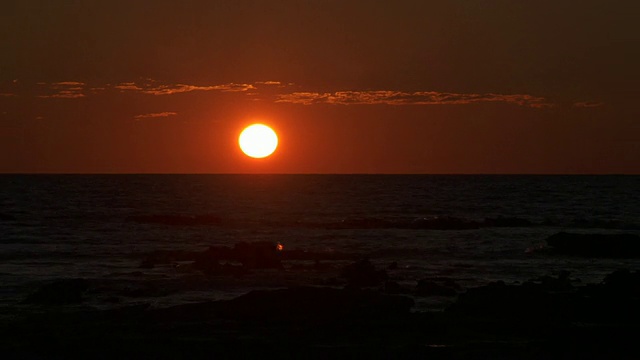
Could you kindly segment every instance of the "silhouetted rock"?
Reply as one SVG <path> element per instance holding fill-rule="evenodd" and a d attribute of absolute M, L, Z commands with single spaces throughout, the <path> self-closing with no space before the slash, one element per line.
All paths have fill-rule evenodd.
<path fill-rule="evenodd" d="M 171 263 L 179 261 L 192 261 L 196 259 L 197 253 L 179 250 L 158 250 L 153 252 L 146 255 L 141 261 L 140 268 L 150 269 L 155 267 L 157 265 L 171 264 Z"/>
<path fill-rule="evenodd" d="M 415 291 L 416 295 L 423 296 L 455 296 L 458 294 L 454 288 L 444 285 L 442 285 L 428 279 L 423 279 L 418 281 Z"/>
<path fill-rule="evenodd" d="M 213 259 L 209 259 L 205 257 L 199 257 L 193 264 L 194 269 L 200 271 L 206 275 L 214 275 L 221 274 L 221 266 L 218 260 Z"/>
<path fill-rule="evenodd" d="M 546 239 L 548 245 L 552 247 L 554 251 L 560 254 L 595 257 L 606 257 L 625 258 L 640 257 L 640 236 L 632 234 L 579 234 L 562 232 L 552 235 Z"/>
<path fill-rule="evenodd" d="M 204 259 L 198 259 L 194 264 L 194 269 L 198 270 L 207 276 L 243 276 L 249 273 L 249 269 L 245 266 L 241 265 L 235 265 L 227 263 L 221 264 L 217 261 Z"/>
<path fill-rule="evenodd" d="M 559 273 L 558 277 L 547 276 L 543 276 L 536 279 L 529 280 L 522 285 L 526 286 L 535 286 L 539 287 L 542 291 L 568 291 L 573 290 L 573 281 L 570 277 L 570 272 L 564 270 Z"/>
<path fill-rule="evenodd" d="M 496 282 L 485 286 L 469 289 L 464 293 L 459 295 L 458 301 L 446 310 L 451 312 L 476 317 L 486 317 L 498 319 L 527 319 L 531 320 L 556 319 L 561 319 L 566 312 L 567 307 L 563 297 L 551 294 L 537 287 L 514 285 L 507 285 L 503 282 Z"/>
<path fill-rule="evenodd" d="M 573 286 L 568 272 L 561 272 L 557 278 L 546 276 L 528 281 L 521 285 L 507 285 L 502 282 L 493 283 L 486 286 L 468 289 L 466 293 L 460 295 L 457 302 L 447 309 L 451 313 L 472 318 L 489 318 L 502 321 L 528 321 L 532 323 L 555 323 L 583 322 L 593 324 L 616 324 L 621 325 L 637 324 L 640 320 L 640 272 L 631 272 L 627 270 L 621 270 L 608 275 L 601 284 L 589 284 L 585 286 Z"/>
<path fill-rule="evenodd" d="M 403 314 L 408 314 L 414 305 L 414 301 L 409 297 L 385 295 L 376 291 L 355 289 L 339 289 L 323 287 L 293 287 L 295 288 L 267 291 L 254 291 L 234 299 L 220 303 L 220 311 L 223 317 L 250 319 L 254 321 L 261 319 L 271 319 L 279 321 L 295 321 L 293 322 L 340 320 L 358 318 L 372 318 L 377 319 L 392 315 Z"/>
<path fill-rule="evenodd" d="M 324 263 L 318 260 L 316 260 L 311 263 L 297 263 L 293 264 L 288 268 L 291 270 L 308 270 L 321 271 L 328 270 L 332 268 L 332 264 Z"/>
<path fill-rule="evenodd" d="M 640 297 L 640 271 L 631 272 L 626 269 L 621 269 L 607 275 L 603 281 L 603 287 L 605 291 L 618 295 Z"/>
<path fill-rule="evenodd" d="M 640 230 L 640 226 L 638 224 L 628 223 L 624 223 L 620 221 L 616 220 L 587 219 L 579 218 L 574 220 L 569 224 L 573 227 L 593 229 L 606 229 L 629 230 Z"/>
<path fill-rule="evenodd" d="M 69 279 L 59 280 L 49 284 L 44 285 L 26 298 L 24 302 L 29 304 L 52 305 L 60 305 L 81 303 L 83 293 L 89 288 L 89 282 L 85 279 L 78 278 L 80 279 Z"/>
<path fill-rule="evenodd" d="M 278 249 L 277 244 L 270 242 L 241 242 L 236 244 L 233 248 L 218 246 L 212 246 L 204 252 L 196 254 L 195 259 L 197 264 L 218 261 L 225 261 L 238 262 L 247 268 L 252 269 L 269 268 L 282 269 L 281 257 L 281 253 Z"/>
<path fill-rule="evenodd" d="M 535 225 L 530 221 L 526 219 L 519 218 L 513 217 L 498 217 L 496 218 L 486 218 L 482 224 L 483 227 L 527 227 Z"/>
<path fill-rule="evenodd" d="M 384 285 L 384 292 L 388 294 L 409 294 L 411 293 L 411 289 L 405 287 L 394 281 L 386 281 Z"/>
<path fill-rule="evenodd" d="M 149 284 L 150 285 L 143 285 L 136 287 L 127 287 L 121 290 L 117 295 L 128 297 L 135 298 L 142 297 L 140 298 L 152 297 L 156 297 L 165 296 L 170 294 L 175 291 L 170 289 L 162 288 Z"/>
<path fill-rule="evenodd" d="M 379 270 L 367 259 L 363 259 L 346 266 L 342 269 L 341 276 L 347 279 L 348 286 L 359 287 L 365 287 L 376 286 L 386 280 L 388 276 L 385 270 Z"/>
<path fill-rule="evenodd" d="M 0 221 L 15 221 L 17 220 L 14 216 L 7 214 L 0 213 Z"/>
<path fill-rule="evenodd" d="M 229 274 L 236 275 L 239 273 L 234 265 L 230 264 L 219 264 L 222 262 L 241 263 L 245 271 L 248 269 L 283 269 L 281 259 L 282 255 L 276 244 L 271 242 L 252 242 L 254 243 L 240 242 L 233 247 L 217 246 L 211 246 L 207 250 L 200 252 L 196 252 L 173 250 L 160 250 L 146 255 L 141 262 L 140 267 L 149 269 L 161 264 L 165 265 L 177 262 L 193 262 L 193 268 L 202 272 L 208 275 L 221 274 Z"/>
<path fill-rule="evenodd" d="M 447 230 L 458 230 L 477 229 L 480 227 L 480 223 L 473 221 L 454 217 L 444 216 L 443 217 L 423 218 L 416 219 L 409 224 L 409 228 L 418 229 Z"/>
<path fill-rule="evenodd" d="M 248 243 L 242 242 L 235 245 L 233 249 L 234 255 L 234 259 L 249 268 L 262 269 L 266 268 L 279 269 L 283 268 L 277 244 L 270 242 L 258 242 Z"/>
<path fill-rule="evenodd" d="M 15 317 L 3 317 L 7 322 L 0 325 L 3 358 L 130 358 L 134 355 L 141 358 L 210 358 L 211 354 L 223 358 L 254 358 L 267 356 L 277 358 L 296 358 L 302 355 L 312 358 L 386 358 L 499 358 L 503 359 L 592 358 L 638 358 L 637 329 L 640 319 L 638 292 L 640 288 L 640 272 L 621 270 L 608 275 L 601 284 L 571 287 L 569 272 L 562 272 L 556 277 L 543 276 L 520 285 L 510 285 L 500 282 L 470 289 L 444 312 L 411 312 L 414 302 L 410 297 L 389 295 L 370 289 L 311 287 L 302 287 L 265 291 L 254 291 L 231 300 L 186 304 L 157 309 L 146 304 L 101 310 L 85 307 L 74 309 L 54 309 L 28 308 L 34 312 L 21 317 L 22 308 Z M 425 279 L 426 286 L 456 284 L 445 276 Z M 403 288 L 390 280 L 384 285 L 389 291 Z M 64 280 L 58 284 L 78 280 Z"/>

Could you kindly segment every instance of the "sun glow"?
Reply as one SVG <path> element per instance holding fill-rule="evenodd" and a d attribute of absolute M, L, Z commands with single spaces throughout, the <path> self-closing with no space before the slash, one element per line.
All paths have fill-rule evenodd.
<path fill-rule="evenodd" d="M 268 126 L 261 124 L 254 124 L 245 128 L 241 133 L 238 139 L 238 142 L 241 149 L 247 156 L 254 158 L 263 158 L 272 154 L 276 149 L 278 145 L 278 138 L 275 132 Z"/>

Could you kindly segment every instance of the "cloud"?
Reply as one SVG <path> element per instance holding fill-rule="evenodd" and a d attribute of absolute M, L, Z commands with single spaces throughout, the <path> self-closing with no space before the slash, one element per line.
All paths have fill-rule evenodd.
<path fill-rule="evenodd" d="M 254 83 L 257 85 L 281 85 L 283 84 L 279 81 L 258 81 Z"/>
<path fill-rule="evenodd" d="M 65 99 L 80 98 L 85 97 L 85 95 L 83 94 L 70 91 L 60 91 L 59 93 L 48 95 L 41 95 L 37 97 L 44 98 L 67 98 Z"/>
<path fill-rule="evenodd" d="M 305 105 L 322 104 L 347 105 L 390 105 L 394 106 L 459 105 L 482 103 L 503 103 L 532 108 L 547 108 L 559 105 L 544 97 L 527 94 L 473 93 L 464 93 L 429 91 L 413 91 L 374 90 L 356 91 L 350 90 L 327 92 L 301 91 L 293 91 L 294 84 L 272 80 L 243 83 L 204 84 L 199 85 L 180 83 L 165 83 L 152 79 L 140 79 L 136 81 L 128 81 L 115 84 L 87 84 L 77 81 L 63 81 L 51 83 L 38 83 L 39 98 L 81 98 L 87 96 L 95 96 L 104 92 L 113 92 L 161 96 L 195 92 L 230 93 L 243 93 L 254 101 L 262 101 Z M 588 101 L 569 103 L 575 108 L 590 108 L 604 106 L 602 102 Z M 14 96 L 15 91 L 9 89 L 0 93 L 0 97 Z"/>
<path fill-rule="evenodd" d="M 587 101 L 583 102 L 577 102 L 573 104 L 574 107 L 585 108 L 590 108 L 603 106 L 605 104 L 602 102 L 598 102 Z"/>
<path fill-rule="evenodd" d="M 44 95 L 40 95 L 37 97 L 44 98 L 64 98 L 68 99 L 85 97 L 84 92 L 83 94 L 85 83 L 81 82 L 71 81 L 65 81 L 59 82 L 51 83 L 49 89 L 52 93 Z M 45 83 L 38 83 L 38 85 L 48 85 Z"/>
<path fill-rule="evenodd" d="M 383 91 L 342 91 L 330 93 L 304 92 L 277 95 L 276 102 L 282 103 L 290 103 L 307 105 L 324 103 L 329 104 L 352 105 L 371 105 L 375 104 L 396 105 L 433 105 L 456 104 L 467 104 L 483 102 L 502 102 L 537 108 L 548 107 L 553 105 L 544 98 L 523 94 L 510 95 L 489 93 L 485 94 L 448 93 L 431 91 L 415 92 L 406 92 L 381 90 Z"/>
<path fill-rule="evenodd" d="M 169 95 L 197 91 L 211 91 L 234 92 L 244 92 L 257 89 L 254 85 L 241 83 L 231 83 L 216 85 L 209 85 L 205 86 L 182 84 L 158 84 L 154 81 L 146 84 L 126 83 L 122 83 L 115 86 L 115 88 L 120 90 L 142 92 L 140 93 L 155 95 Z"/>
<path fill-rule="evenodd" d="M 142 88 L 138 86 L 133 82 L 127 82 L 125 83 L 121 83 L 113 87 L 116 89 L 123 90 L 125 90 L 139 91 L 143 90 Z"/>
<path fill-rule="evenodd" d="M 84 94 L 72 93 L 74 92 L 61 91 L 60 93 L 49 95 L 41 95 L 37 97 L 44 98 L 63 98 L 67 99 L 78 98 L 86 97 L 85 96 Z"/>
<path fill-rule="evenodd" d="M 177 115 L 177 113 L 175 112 L 161 112 L 159 113 L 150 113 L 137 115 L 133 118 L 137 120 L 152 118 L 168 117 Z"/>
<path fill-rule="evenodd" d="M 16 94 L 10 93 L 0 93 L 0 97 L 12 97 L 16 96 Z"/>
<path fill-rule="evenodd" d="M 57 86 L 81 86 L 81 87 L 85 85 L 86 84 L 82 82 L 70 81 L 63 81 L 65 82 L 60 82 L 52 83 L 52 85 Z"/>
<path fill-rule="evenodd" d="M 168 95 L 198 91 L 242 92 L 252 91 L 257 89 L 253 84 L 239 83 L 229 83 L 213 85 L 207 85 L 171 84 L 162 84 L 154 80 L 148 79 L 145 83 L 127 82 L 122 82 L 112 86 L 108 84 L 99 86 L 90 87 L 88 91 L 93 94 L 99 93 L 111 89 L 115 89 L 121 92 L 130 92 L 154 95 Z M 48 94 L 38 95 L 41 98 L 75 98 L 84 97 L 85 83 L 73 81 L 64 81 L 49 84 L 42 82 L 36 83 L 42 87 L 43 91 L 48 91 Z M 273 85 L 280 82 L 264 82 Z"/>

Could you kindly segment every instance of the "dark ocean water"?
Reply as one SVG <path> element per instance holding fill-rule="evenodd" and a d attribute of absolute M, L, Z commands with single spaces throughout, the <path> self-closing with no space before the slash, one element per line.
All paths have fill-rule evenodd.
<path fill-rule="evenodd" d="M 402 175 L 1 175 L 0 184 L 0 307 L 15 307 L 33 289 L 53 280 L 82 277 L 93 283 L 86 304 L 100 308 L 146 301 L 157 307 L 186 302 L 228 298 L 254 289 L 281 287 L 296 284 L 320 284 L 337 275 L 347 260 L 330 262 L 325 270 L 256 270 L 243 277 L 207 277 L 183 263 L 165 264 L 149 269 L 139 267 L 144 256 L 159 250 L 204 250 L 213 245 L 231 246 L 242 241 L 277 241 L 287 249 L 349 254 L 353 259 L 369 257 L 376 266 L 384 267 L 396 261 L 399 268 L 389 275 L 397 282 L 411 284 L 424 277 L 446 276 L 467 287 L 498 280 L 514 282 L 568 270 L 583 282 L 600 281 L 605 274 L 619 268 L 640 269 L 638 259 L 593 259 L 555 255 L 544 250 L 545 238 L 560 231 L 591 233 L 640 233 L 640 176 L 424 176 Z M 498 227 L 491 219 L 517 218 L 519 224 Z"/>

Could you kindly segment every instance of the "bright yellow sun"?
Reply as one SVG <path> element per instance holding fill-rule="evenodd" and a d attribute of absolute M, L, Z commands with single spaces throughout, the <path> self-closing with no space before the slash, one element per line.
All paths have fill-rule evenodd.
<path fill-rule="evenodd" d="M 278 143 L 278 138 L 275 132 L 268 126 L 261 124 L 254 124 L 245 128 L 241 133 L 238 140 L 241 150 L 248 156 L 254 158 L 263 158 L 269 156 L 276 150 Z"/>

